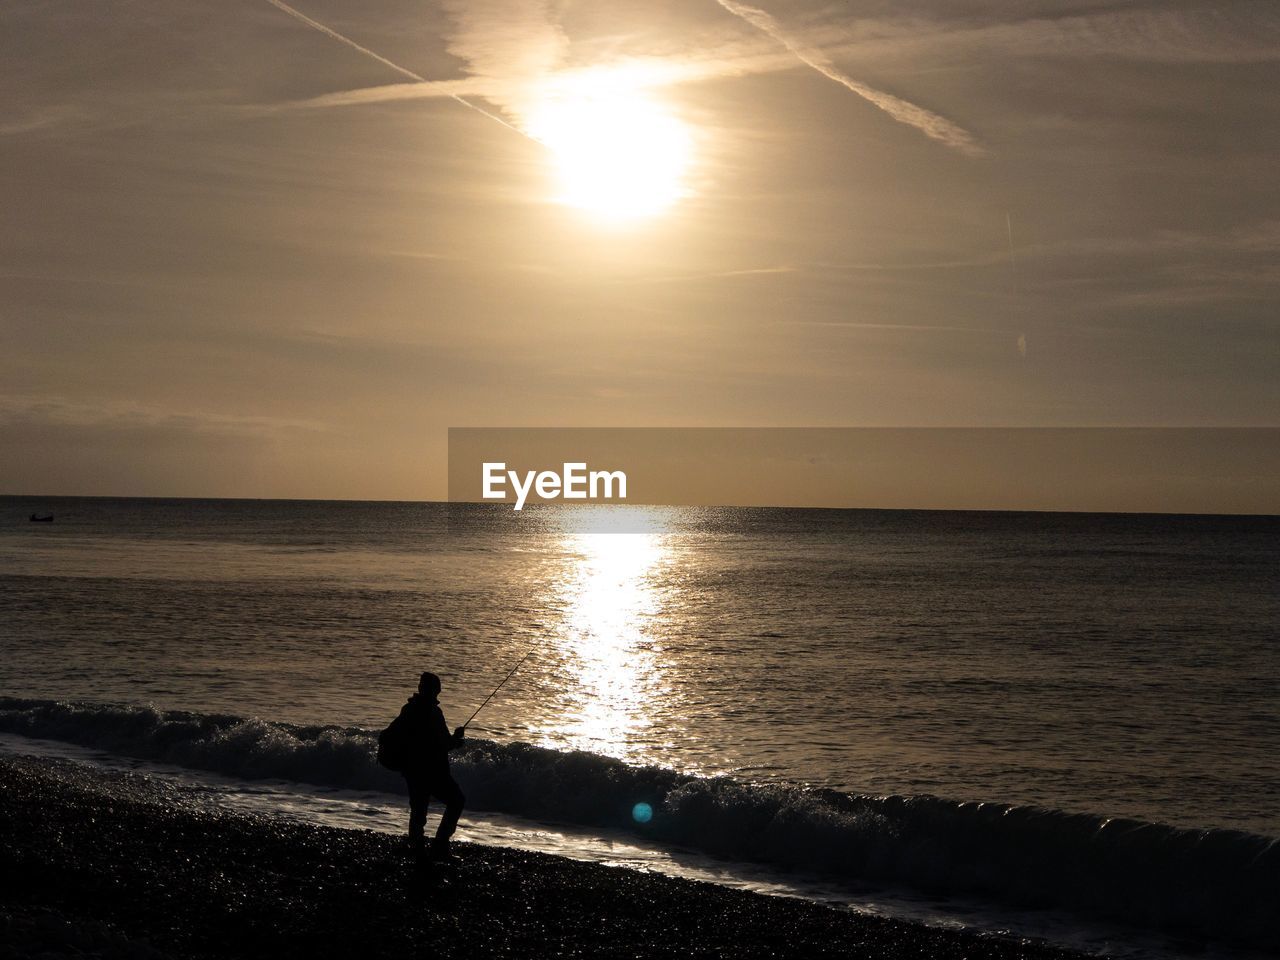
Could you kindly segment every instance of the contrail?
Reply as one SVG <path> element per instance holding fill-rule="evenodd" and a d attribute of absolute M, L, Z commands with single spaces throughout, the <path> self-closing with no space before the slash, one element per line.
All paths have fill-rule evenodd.
<path fill-rule="evenodd" d="M 871 103 L 897 121 L 915 127 L 927 136 L 971 156 L 985 156 L 988 152 L 965 130 L 947 119 L 909 102 L 855 80 L 842 72 L 821 52 L 803 45 L 789 36 L 775 19 L 766 11 L 731 0 L 716 0 L 722 8 L 767 34 L 786 47 L 798 60 Z"/>
<path fill-rule="evenodd" d="M 403 76 L 420 83 L 430 83 L 425 78 L 399 65 L 327 26 L 311 18 L 280 0 L 265 0 L 270 4 L 300 22 L 384 65 Z M 448 94 L 450 98 L 478 113 L 529 139 L 535 139 L 497 115 L 488 111 L 457 94 Z"/>

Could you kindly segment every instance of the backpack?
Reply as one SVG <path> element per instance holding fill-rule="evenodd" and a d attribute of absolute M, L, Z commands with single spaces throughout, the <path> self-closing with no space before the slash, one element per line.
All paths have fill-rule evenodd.
<path fill-rule="evenodd" d="M 408 760 L 409 746 L 406 726 L 402 716 L 398 716 L 390 725 L 379 734 L 376 758 L 380 765 L 394 772 L 403 772 Z"/>

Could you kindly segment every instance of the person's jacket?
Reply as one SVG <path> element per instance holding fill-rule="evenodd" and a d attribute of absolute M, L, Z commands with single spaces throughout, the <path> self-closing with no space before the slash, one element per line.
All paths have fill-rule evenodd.
<path fill-rule="evenodd" d="M 448 771 L 448 752 L 461 745 L 462 741 L 451 734 L 437 700 L 415 693 L 409 699 L 401 710 L 400 719 L 404 723 L 408 750 L 407 770 L 436 771 Z"/>

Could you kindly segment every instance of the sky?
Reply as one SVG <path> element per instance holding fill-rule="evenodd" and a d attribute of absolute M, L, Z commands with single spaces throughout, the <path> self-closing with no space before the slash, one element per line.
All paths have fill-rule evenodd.
<path fill-rule="evenodd" d="M 344 0 L 100 0 L 96 3 L 11 0 L 0 37 L 0 493 L 444 500 L 448 427 L 939 426 L 1280 426 L 1280 97 L 1280 7 L 1270 1 L 942 0 L 836 3 L 657 0 L 571 2 Z"/>

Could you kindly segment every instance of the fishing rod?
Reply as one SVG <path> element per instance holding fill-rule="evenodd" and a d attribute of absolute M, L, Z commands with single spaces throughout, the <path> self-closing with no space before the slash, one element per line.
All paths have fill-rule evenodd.
<path fill-rule="evenodd" d="M 464 731 L 478 714 L 492 699 L 502 687 L 515 673 L 524 662 L 532 656 L 534 649 L 530 649 L 525 655 L 511 670 L 483 702 L 473 713 L 466 723 L 461 726 Z"/>

